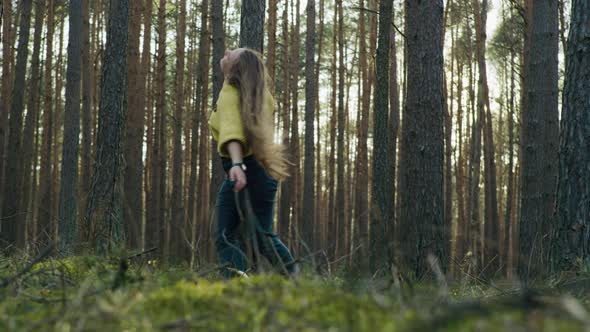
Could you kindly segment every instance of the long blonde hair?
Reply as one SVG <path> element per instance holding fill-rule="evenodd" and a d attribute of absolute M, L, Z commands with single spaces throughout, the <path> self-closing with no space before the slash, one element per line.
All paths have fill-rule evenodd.
<path fill-rule="evenodd" d="M 282 180 L 288 176 L 288 168 L 290 163 L 286 156 L 286 150 L 283 145 L 274 143 L 274 128 L 272 112 L 264 111 L 265 105 L 265 93 L 267 93 L 267 80 L 266 69 L 260 53 L 251 49 L 245 48 L 240 54 L 236 62 L 231 66 L 227 80 L 229 84 L 237 88 L 240 96 L 240 111 L 247 143 L 256 158 L 263 166 L 270 176 L 278 180 Z"/>

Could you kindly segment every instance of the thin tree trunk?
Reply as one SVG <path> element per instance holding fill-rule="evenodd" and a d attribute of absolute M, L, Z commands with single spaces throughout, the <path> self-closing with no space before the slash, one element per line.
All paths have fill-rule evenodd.
<path fill-rule="evenodd" d="M 283 128 L 282 129 L 282 145 L 289 146 L 290 105 L 290 87 L 291 83 L 289 77 L 289 59 L 290 55 L 289 50 L 290 40 L 289 33 L 288 4 L 285 4 L 283 11 L 283 57 L 282 61 L 283 75 L 283 80 L 281 92 L 282 102 L 282 107 L 281 111 Z M 292 245 L 290 235 L 290 223 L 291 193 L 290 187 L 292 180 L 288 178 L 281 183 L 279 213 L 279 228 L 282 233 L 287 239 L 287 245 Z"/>
<path fill-rule="evenodd" d="M 301 238 L 300 233 L 301 226 L 297 223 L 301 210 L 301 160 L 300 145 L 299 122 L 299 109 L 298 105 L 299 97 L 299 91 L 298 87 L 299 77 L 299 72 L 300 46 L 301 42 L 300 37 L 300 15 L 297 14 L 300 12 L 300 0 L 295 0 L 295 7 L 292 11 L 294 25 L 291 31 L 291 39 L 292 45 L 290 59 L 290 70 L 291 88 L 290 90 L 292 99 L 291 104 L 292 117 L 290 122 L 291 128 L 290 151 L 294 164 L 291 170 L 290 184 L 291 195 L 290 193 L 292 211 L 291 226 L 293 244 L 293 250 L 298 251 Z"/>
<path fill-rule="evenodd" d="M 82 54 L 82 112 L 81 116 L 82 122 L 81 166 L 80 175 L 80 188 L 81 206 L 86 206 L 86 199 L 90 188 L 92 154 L 92 100 L 93 80 L 91 68 L 92 63 L 91 60 L 90 31 L 89 10 L 89 0 L 83 0 L 83 7 Z"/>
<path fill-rule="evenodd" d="M 510 68 L 509 115 L 508 120 L 508 136 L 509 134 L 508 151 L 509 155 L 508 159 L 507 190 L 505 210 L 504 221 L 504 227 L 505 231 L 504 236 L 504 241 L 505 255 L 504 259 L 506 268 L 506 275 L 510 274 L 509 266 L 510 256 L 510 230 L 514 219 L 512 218 L 513 214 L 514 188 L 515 190 L 514 181 L 514 125 L 515 107 L 514 103 L 515 95 L 515 54 L 511 49 Z"/>
<path fill-rule="evenodd" d="M 54 198 L 52 215 L 55 216 L 55 223 L 53 226 L 53 238 L 58 240 L 59 218 L 59 204 L 60 176 L 61 172 L 60 165 L 60 156 L 63 150 L 63 144 L 58 143 L 63 132 L 61 122 L 62 124 L 62 115 L 64 108 L 62 101 L 62 94 L 65 71 L 64 57 L 63 50 L 65 23 L 65 19 L 67 10 L 61 9 L 62 14 L 60 20 L 60 29 L 58 50 L 59 50 L 56 66 L 55 85 L 54 97 L 55 103 L 55 109 L 53 113 L 53 117 L 54 129 L 53 133 L 54 151 L 52 156 L 53 170 L 52 178 L 54 182 L 53 187 L 54 192 L 52 194 Z"/>
<path fill-rule="evenodd" d="M 175 257 L 188 256 L 185 249 L 188 237 L 188 233 L 184 226 L 183 185 L 182 136 L 182 120 L 184 109 L 184 78 L 185 56 L 186 18 L 186 0 L 177 0 L 177 5 L 179 14 L 177 20 L 176 49 L 176 80 L 175 84 L 176 98 L 176 102 L 175 115 L 173 121 L 173 154 L 172 175 L 171 216 L 171 255 Z"/>
<path fill-rule="evenodd" d="M 223 56 L 225 49 L 225 40 L 223 6 L 223 1 L 211 1 L 211 23 L 213 40 L 212 49 L 211 67 L 213 71 L 212 91 L 213 101 L 212 105 L 216 105 L 218 97 L 222 87 L 224 79 L 222 71 L 219 62 Z M 211 158 L 211 167 L 212 175 L 210 187 L 210 211 L 213 211 L 213 205 L 216 201 L 217 193 L 222 183 L 224 174 L 221 163 L 218 156 L 216 156 Z M 212 139 L 212 147 L 211 151 L 217 151 L 217 142 Z"/>
<path fill-rule="evenodd" d="M 324 0 L 320 0 L 319 9 L 319 23 L 318 49 L 317 53 L 319 57 L 315 63 L 314 85 L 315 89 L 315 110 L 316 132 L 317 138 L 315 144 L 316 158 L 315 156 L 316 163 L 315 180 L 314 178 L 316 196 L 314 221 L 313 222 L 313 238 L 314 248 L 318 248 L 324 244 L 322 237 L 321 227 L 326 221 L 322 214 L 325 209 L 319 209 L 320 206 L 324 206 L 323 181 L 325 177 L 323 172 L 321 159 L 322 155 L 322 134 L 320 119 L 320 110 L 321 110 L 319 94 L 319 84 L 320 68 L 322 57 L 324 30 L 324 17 L 325 5 Z"/>
<path fill-rule="evenodd" d="M 142 72 L 139 52 L 142 9 L 140 1 L 134 0 L 130 2 L 129 20 L 128 74 L 128 116 L 126 120 L 126 126 L 124 148 L 125 161 L 124 180 L 124 225 L 127 243 L 130 248 L 136 249 L 140 247 L 141 241 L 141 228 L 143 211 L 142 188 L 143 164 L 142 158 L 143 142 L 143 134 L 145 111 L 145 94 L 141 93 L 142 86 L 145 85 L 145 77 Z"/>
<path fill-rule="evenodd" d="M 304 168 L 303 201 L 301 216 L 300 221 L 303 241 L 309 246 L 313 246 L 313 226 L 315 206 L 315 187 L 314 183 L 315 175 L 315 154 L 314 147 L 315 143 L 314 134 L 314 118 L 316 98 L 315 75 L 315 20 L 316 10 L 314 1 L 308 1 L 306 12 L 307 12 L 306 43 L 306 53 L 305 74 L 306 78 L 305 91 L 305 141 L 304 149 L 305 153 Z"/>
<path fill-rule="evenodd" d="M 199 190 L 204 186 L 204 177 L 206 165 L 204 162 L 205 158 L 204 151 L 200 148 L 207 140 L 207 136 L 202 130 L 199 136 L 199 128 L 207 130 L 207 127 L 200 124 L 204 118 L 202 115 L 202 104 L 204 104 L 207 88 L 204 84 L 208 76 L 206 71 L 209 51 L 209 39 L 208 22 L 209 4 L 208 0 L 203 0 L 201 4 L 201 25 L 200 32 L 198 62 L 196 70 L 196 75 L 195 98 L 193 110 L 191 153 L 191 167 L 189 183 L 189 195 L 188 218 L 191 229 L 191 245 L 195 248 L 197 241 L 197 236 L 202 236 L 202 234 L 197 234 L 197 223 L 202 224 L 206 219 L 196 218 L 195 210 L 203 217 L 208 214 L 202 211 L 208 211 L 204 198 L 207 192 Z M 194 253 L 191 257 L 191 267 L 196 258 Z M 197 167 L 199 165 L 199 181 L 197 184 Z M 200 194 L 198 194 L 195 202 L 195 195 L 198 188 Z"/>
<path fill-rule="evenodd" d="M 394 243 L 395 239 L 395 235 L 394 231 L 397 218 L 395 211 L 396 194 L 396 190 L 397 152 L 397 145 L 398 133 L 400 125 L 400 104 L 398 88 L 397 68 L 397 49 L 395 37 L 396 37 L 395 29 L 391 28 L 390 36 L 391 42 L 390 59 L 391 57 L 390 80 L 390 106 L 388 134 L 388 159 L 389 170 L 388 177 L 388 184 L 391 191 L 391 202 L 389 205 L 389 212 L 391 223 L 394 225 L 388 229 L 388 235 L 389 239 L 388 248 L 389 252 L 393 253 L 397 244 Z M 392 21 L 394 21 L 395 10 L 393 8 Z"/>
<path fill-rule="evenodd" d="M 34 184 L 31 176 L 33 160 L 36 156 L 35 151 L 35 133 L 38 126 L 39 98 L 39 82 L 41 82 L 40 65 L 40 54 L 43 24 L 45 12 L 45 1 L 40 0 L 35 3 L 35 13 L 33 47 L 29 97 L 27 103 L 27 113 L 23 135 L 23 142 L 22 155 L 23 161 L 22 165 L 23 169 L 22 178 L 19 183 L 22 183 L 22 199 L 19 210 L 23 212 L 23 221 L 27 229 L 26 234 L 31 234 L 30 228 L 35 228 L 32 224 L 33 211 L 29 210 L 31 199 L 31 188 Z"/>
<path fill-rule="evenodd" d="M 330 255 L 335 258 L 336 255 L 337 246 L 336 239 L 337 226 L 336 213 L 336 194 L 335 196 L 336 161 L 335 157 L 336 153 L 336 124 L 338 116 L 338 111 L 336 107 L 337 103 L 337 91 L 338 87 L 337 82 L 337 36 L 338 36 L 334 28 L 332 39 L 332 54 L 333 54 L 331 70 L 331 80 L 332 84 L 331 91 L 330 107 L 331 111 L 330 122 L 330 145 L 329 168 L 329 175 L 328 186 L 329 194 L 328 215 L 327 240 L 331 247 L 330 250 Z M 334 17 L 334 21 L 333 25 L 335 28 L 338 24 L 338 19 L 336 7 L 335 6 Z"/>
<path fill-rule="evenodd" d="M 52 166 L 51 159 L 53 148 L 53 122 L 52 79 L 53 49 L 54 27 L 54 4 L 53 0 L 47 0 L 47 10 L 48 14 L 47 19 L 46 52 L 45 58 L 44 89 L 43 128 L 43 132 L 40 169 L 39 177 L 40 181 L 38 194 L 39 200 L 36 238 L 34 242 L 38 243 L 40 247 L 45 247 L 52 238 L 52 227 L 53 221 L 52 209 L 54 196 L 53 191 Z"/>
<path fill-rule="evenodd" d="M 371 86 L 368 78 L 369 72 L 367 55 L 366 34 L 365 10 L 361 9 L 359 12 L 359 51 L 360 83 L 362 87 L 358 129 L 356 168 L 356 192 L 354 208 L 355 216 L 355 238 L 361 248 L 358 254 L 358 259 L 359 269 L 365 270 L 369 251 L 368 246 L 369 229 L 368 225 L 368 208 L 369 196 L 368 198 L 369 184 L 368 175 L 369 171 L 367 142 L 369 125 L 369 115 L 371 96 Z M 360 7 L 365 8 L 364 0 L 360 0 Z"/>
<path fill-rule="evenodd" d="M 336 27 L 338 38 L 338 95 L 337 118 L 337 139 L 336 158 L 337 162 L 336 185 L 336 197 L 335 201 L 336 207 L 336 213 L 335 217 L 336 227 L 336 250 L 337 256 L 343 254 L 343 240 L 345 217 L 345 200 L 344 193 L 346 186 L 344 182 L 344 169 L 345 163 L 344 159 L 345 127 L 345 109 L 344 100 L 345 76 L 344 53 L 344 29 L 343 0 L 336 0 L 337 9 L 338 23 Z"/>
<path fill-rule="evenodd" d="M 499 224 L 496 181 L 496 172 L 494 158 L 494 147 L 490 108 L 489 103 L 489 91 L 487 79 L 487 68 L 485 54 L 487 11 L 488 9 L 487 0 L 483 0 L 480 7 L 480 0 L 474 0 L 473 3 L 475 18 L 476 42 L 476 50 L 479 73 L 478 92 L 478 113 L 481 118 L 480 123 L 483 124 L 484 153 L 485 205 L 484 234 L 483 250 L 484 256 L 482 268 L 486 276 L 493 277 L 498 270 L 500 265 L 499 248 Z"/>
<path fill-rule="evenodd" d="M 268 46 L 267 67 L 268 75 L 272 84 L 270 91 L 274 93 L 275 80 L 276 72 L 276 51 L 277 15 L 277 0 L 269 0 L 268 17 L 269 15 L 268 26 Z"/>

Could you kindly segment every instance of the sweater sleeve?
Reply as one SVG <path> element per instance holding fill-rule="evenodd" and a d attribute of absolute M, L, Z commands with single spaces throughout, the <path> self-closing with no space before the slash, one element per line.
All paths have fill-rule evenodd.
<path fill-rule="evenodd" d="M 217 104 L 218 128 L 218 151 L 221 155 L 226 156 L 228 155 L 226 144 L 233 140 L 240 142 L 242 145 L 244 153 L 246 153 L 246 140 L 243 125 L 239 108 L 239 95 L 237 90 L 233 87 L 225 85 L 220 93 Z"/>

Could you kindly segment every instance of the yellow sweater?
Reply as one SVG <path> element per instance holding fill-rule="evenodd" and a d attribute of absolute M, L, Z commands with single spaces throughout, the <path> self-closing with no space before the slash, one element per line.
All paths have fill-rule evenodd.
<path fill-rule="evenodd" d="M 216 112 L 211 112 L 208 123 L 211 132 L 214 138 L 218 143 L 218 153 L 223 157 L 229 157 L 226 147 L 227 143 L 234 140 L 240 142 L 245 149 L 244 157 L 251 155 L 252 151 L 247 144 L 240 112 L 240 103 L 239 90 L 235 87 L 225 82 L 224 83 L 218 98 Z M 267 91 L 265 91 L 263 111 L 272 113 L 274 109 L 274 101 L 271 94 Z"/>

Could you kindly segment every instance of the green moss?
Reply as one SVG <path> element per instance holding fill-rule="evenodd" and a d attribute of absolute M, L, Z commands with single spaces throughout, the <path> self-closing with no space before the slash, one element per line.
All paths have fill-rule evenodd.
<path fill-rule="evenodd" d="M 0 331 L 70 331 L 78 329 L 86 331 L 151 331 L 174 330 L 207 331 L 400 331 L 413 330 L 470 331 L 474 330 L 489 331 L 517 330 L 572 331 L 580 330 L 582 326 L 564 314 L 558 315 L 540 311 L 525 314 L 522 310 L 505 308 L 488 315 L 471 314 L 444 321 L 437 321 L 438 314 L 444 313 L 446 309 L 440 300 L 438 287 L 430 285 L 415 285 L 412 295 L 401 296 L 384 283 L 362 279 L 353 285 L 338 278 L 321 279 L 317 276 L 309 275 L 295 282 L 277 275 L 257 275 L 250 278 L 226 280 L 201 278 L 194 272 L 182 267 L 154 269 L 145 265 L 131 265 L 126 274 L 125 282 L 117 290 L 111 290 L 119 266 L 116 259 L 111 261 L 89 256 L 83 256 L 39 264 L 26 276 L 10 287 L 0 290 Z M 497 295 L 497 290 L 478 287 L 459 287 L 450 289 L 451 301 L 462 301 L 468 298 L 483 298 Z M 39 273 L 50 270 L 55 273 Z M 9 261 L 12 266 L 20 265 Z"/>

